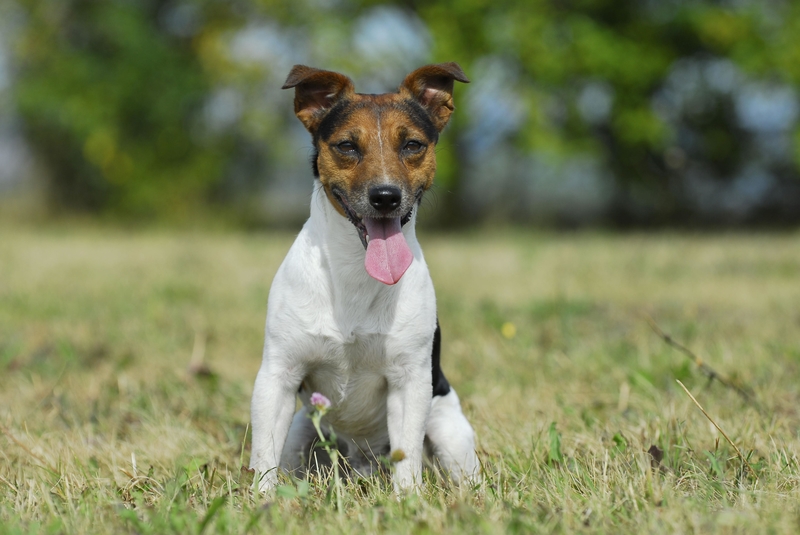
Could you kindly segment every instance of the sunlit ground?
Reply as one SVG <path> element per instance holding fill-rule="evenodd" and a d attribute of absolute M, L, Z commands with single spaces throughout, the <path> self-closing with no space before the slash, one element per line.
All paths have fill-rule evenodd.
<path fill-rule="evenodd" d="M 380 478 L 347 484 L 340 513 L 325 481 L 285 482 L 278 495 L 260 499 L 249 492 L 249 474 L 239 468 L 249 460 L 249 400 L 260 356 L 267 295 L 272 276 L 293 240 L 290 234 L 127 233 L 73 227 L 17 230 L 6 224 L 0 234 L 0 534 L 51 529 L 70 533 L 259 532 L 272 533 L 439 532 L 796 533 L 800 526 L 800 234 L 669 234 L 537 233 L 514 230 L 420 237 L 435 282 L 444 341 L 443 366 L 477 432 L 485 482 L 474 489 L 452 489 L 430 472 L 422 495 L 398 501 Z M 694 364 L 655 335 L 644 319 L 646 315 L 732 382 L 754 392 L 754 403 L 702 375 Z M 681 380 L 748 459 L 751 471 L 675 382 Z M 647 452 L 653 445 L 664 453 L 659 463 Z"/>

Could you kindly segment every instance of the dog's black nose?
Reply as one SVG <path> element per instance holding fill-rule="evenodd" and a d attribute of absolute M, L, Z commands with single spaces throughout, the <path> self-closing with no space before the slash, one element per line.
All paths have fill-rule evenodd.
<path fill-rule="evenodd" d="M 401 191 L 398 187 L 389 185 L 381 185 L 379 186 L 373 186 L 369 188 L 369 201 L 372 207 L 378 211 L 385 214 L 399 207 L 402 199 L 402 195 Z"/>

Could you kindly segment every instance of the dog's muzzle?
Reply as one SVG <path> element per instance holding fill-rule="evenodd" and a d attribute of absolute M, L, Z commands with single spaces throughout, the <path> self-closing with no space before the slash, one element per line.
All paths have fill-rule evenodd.
<path fill-rule="evenodd" d="M 365 268 L 369 275 L 388 286 L 398 282 L 413 261 L 413 255 L 402 232 L 402 228 L 412 217 L 414 206 L 418 204 L 422 193 L 420 188 L 409 210 L 403 215 L 392 217 L 392 213 L 397 211 L 402 205 L 402 192 L 398 187 L 390 186 L 373 186 L 367 191 L 370 208 L 368 215 L 363 216 L 354 209 L 343 192 L 337 188 L 332 188 L 331 192 L 355 228 L 366 251 L 365 260 Z"/>

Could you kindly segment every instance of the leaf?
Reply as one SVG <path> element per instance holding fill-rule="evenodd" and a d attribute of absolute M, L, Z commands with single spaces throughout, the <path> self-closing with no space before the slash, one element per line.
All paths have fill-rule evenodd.
<path fill-rule="evenodd" d="M 704 452 L 710 462 L 711 469 L 718 479 L 723 480 L 724 478 L 724 472 L 719 460 L 715 454 L 709 451 Z"/>
<path fill-rule="evenodd" d="M 289 499 L 293 499 L 299 496 L 299 494 L 297 490 L 294 486 L 290 485 L 281 485 L 276 488 L 276 495 L 281 498 Z"/>
<path fill-rule="evenodd" d="M 205 472 L 207 468 L 207 463 L 205 459 L 199 458 L 193 458 L 183 467 L 188 477 L 193 477 L 199 472 Z"/>
<path fill-rule="evenodd" d="M 297 493 L 298 497 L 303 498 L 308 498 L 310 491 L 310 483 L 306 480 L 299 480 L 297 483 Z"/>
<path fill-rule="evenodd" d="M 128 509 L 124 509 L 119 512 L 119 517 L 126 522 L 134 525 L 139 532 L 146 532 L 146 527 L 142 521 L 139 518 L 135 510 Z"/>
<path fill-rule="evenodd" d="M 552 422 L 549 428 L 549 445 L 548 464 L 553 465 L 563 462 L 563 456 L 561 450 L 561 438 L 556 429 L 556 423 Z"/>
<path fill-rule="evenodd" d="M 206 513 L 199 526 L 198 534 L 202 534 L 208 525 L 211 521 L 216 515 L 224 504 L 226 500 L 226 496 L 222 495 L 214 499 L 211 503 Z"/>

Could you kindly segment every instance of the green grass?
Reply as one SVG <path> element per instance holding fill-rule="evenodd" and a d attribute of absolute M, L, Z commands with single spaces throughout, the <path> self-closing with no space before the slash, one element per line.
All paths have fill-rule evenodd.
<path fill-rule="evenodd" d="M 347 483 L 340 513 L 326 480 L 286 481 L 277 495 L 264 499 L 249 492 L 250 474 L 240 468 L 249 460 L 249 399 L 260 356 L 269 282 L 293 239 L 289 234 L 126 233 L 83 229 L 0 229 L 0 533 L 439 533 L 798 533 L 800 522 L 800 235 L 565 234 L 504 232 L 444 236 L 421 234 L 437 290 L 444 341 L 443 366 L 476 429 L 486 482 L 474 489 L 451 489 L 430 472 L 422 494 L 398 501 L 380 477 Z M 719 383 L 709 383 L 693 364 L 654 335 L 642 316 L 645 312 L 717 370 L 754 391 L 762 412 Z M 676 384 L 679 378 L 749 459 L 758 476 L 745 472 L 735 453 Z M 191 357 L 207 366 L 207 373 L 188 373 Z M 648 452 L 652 445 L 664 452 L 657 466 Z"/>

